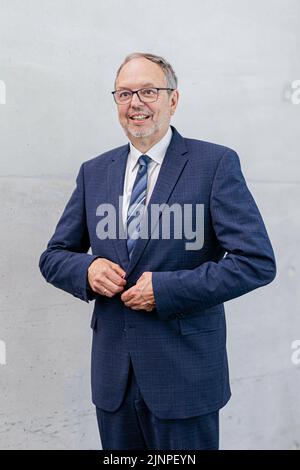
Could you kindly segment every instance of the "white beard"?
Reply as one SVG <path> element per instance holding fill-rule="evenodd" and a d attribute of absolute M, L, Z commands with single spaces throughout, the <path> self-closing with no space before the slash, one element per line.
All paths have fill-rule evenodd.
<path fill-rule="evenodd" d="M 168 115 L 158 123 L 154 123 L 152 126 L 147 129 L 141 129 L 133 128 L 135 127 L 130 125 L 128 126 L 124 126 L 124 129 L 127 135 L 129 134 L 136 138 L 145 138 L 149 137 L 162 128 L 165 123 L 165 122 L 169 122 L 169 115 Z"/>
<path fill-rule="evenodd" d="M 156 131 L 156 127 L 154 126 L 148 129 L 142 130 L 136 129 L 132 129 L 130 126 L 126 128 L 127 133 L 128 133 L 137 138 L 148 137 L 152 135 Z"/>

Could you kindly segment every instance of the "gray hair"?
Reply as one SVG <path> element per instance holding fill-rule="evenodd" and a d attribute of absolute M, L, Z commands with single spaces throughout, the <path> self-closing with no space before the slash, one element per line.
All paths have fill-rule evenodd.
<path fill-rule="evenodd" d="M 177 77 L 173 68 L 170 63 L 167 62 L 163 57 L 148 53 L 135 52 L 130 54 L 125 57 L 125 59 L 117 71 L 116 76 L 115 83 L 121 70 L 124 65 L 133 59 L 138 58 L 145 58 L 157 64 L 163 71 L 166 78 L 168 88 L 176 89 L 178 82 Z M 168 93 L 172 93 L 169 90 Z"/>

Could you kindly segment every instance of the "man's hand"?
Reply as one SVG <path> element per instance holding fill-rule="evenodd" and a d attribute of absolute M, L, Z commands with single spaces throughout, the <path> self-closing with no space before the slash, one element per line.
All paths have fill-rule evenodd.
<path fill-rule="evenodd" d="M 94 292 L 98 293 L 107 297 L 112 297 L 116 294 L 123 291 L 126 284 L 126 280 L 122 278 L 125 276 L 125 271 L 117 264 L 107 259 L 103 258 L 98 258 L 92 262 L 88 269 L 88 280 L 91 288 Z"/>
<path fill-rule="evenodd" d="M 127 290 L 121 295 L 121 299 L 126 306 L 131 308 L 134 310 L 145 310 L 149 312 L 155 308 L 155 302 L 152 284 L 152 272 L 144 272 L 138 280 L 134 286 Z"/>

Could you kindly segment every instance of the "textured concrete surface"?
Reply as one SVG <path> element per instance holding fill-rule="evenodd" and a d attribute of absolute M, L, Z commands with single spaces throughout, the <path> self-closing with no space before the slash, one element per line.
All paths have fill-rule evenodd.
<path fill-rule="evenodd" d="M 227 303 L 228 345 L 233 397 L 221 414 L 221 447 L 227 449 L 300 449 L 300 365 L 292 362 L 292 341 L 300 339 L 299 256 L 298 246 L 300 213 L 299 140 L 300 106 L 291 83 L 300 78 L 299 56 L 300 46 L 300 4 L 298 0 L 209 0 L 182 2 L 152 1 L 153 11 L 145 13 L 146 2 L 133 0 L 130 5 L 114 0 L 108 2 L 72 0 L 40 1 L 0 0 L 0 152 L 1 242 L 0 339 L 6 346 L 5 362 L 0 360 L 0 449 L 91 449 L 100 447 L 95 412 L 90 400 L 90 317 L 93 307 L 45 283 L 38 270 L 38 260 L 72 191 L 80 163 L 110 148 L 126 142 L 117 120 L 111 93 L 115 70 L 126 53 L 143 49 L 164 55 L 174 66 L 179 78 L 180 104 L 173 123 L 183 135 L 216 142 L 233 147 L 239 153 L 245 176 L 264 218 L 277 257 L 278 273 L 276 280 L 267 287 Z"/>

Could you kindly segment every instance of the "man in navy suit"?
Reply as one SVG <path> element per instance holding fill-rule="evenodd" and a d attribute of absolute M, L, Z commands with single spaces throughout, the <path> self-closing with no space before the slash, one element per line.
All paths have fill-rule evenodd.
<path fill-rule="evenodd" d="M 262 218 L 242 174 L 238 155 L 232 149 L 211 143 L 182 137 L 170 123 L 178 103 L 177 78 L 171 65 L 162 58 L 151 54 L 134 53 L 128 56 L 118 70 L 113 94 L 118 110 L 119 120 L 129 140 L 127 144 L 109 151 L 81 165 L 75 189 L 40 260 L 40 268 L 45 280 L 87 302 L 96 299 L 91 324 L 93 331 L 92 360 L 92 395 L 96 410 L 103 449 L 219 449 L 219 410 L 230 399 L 230 390 L 226 349 L 226 329 L 223 303 L 269 283 L 274 279 L 276 271 L 274 255 Z"/>

